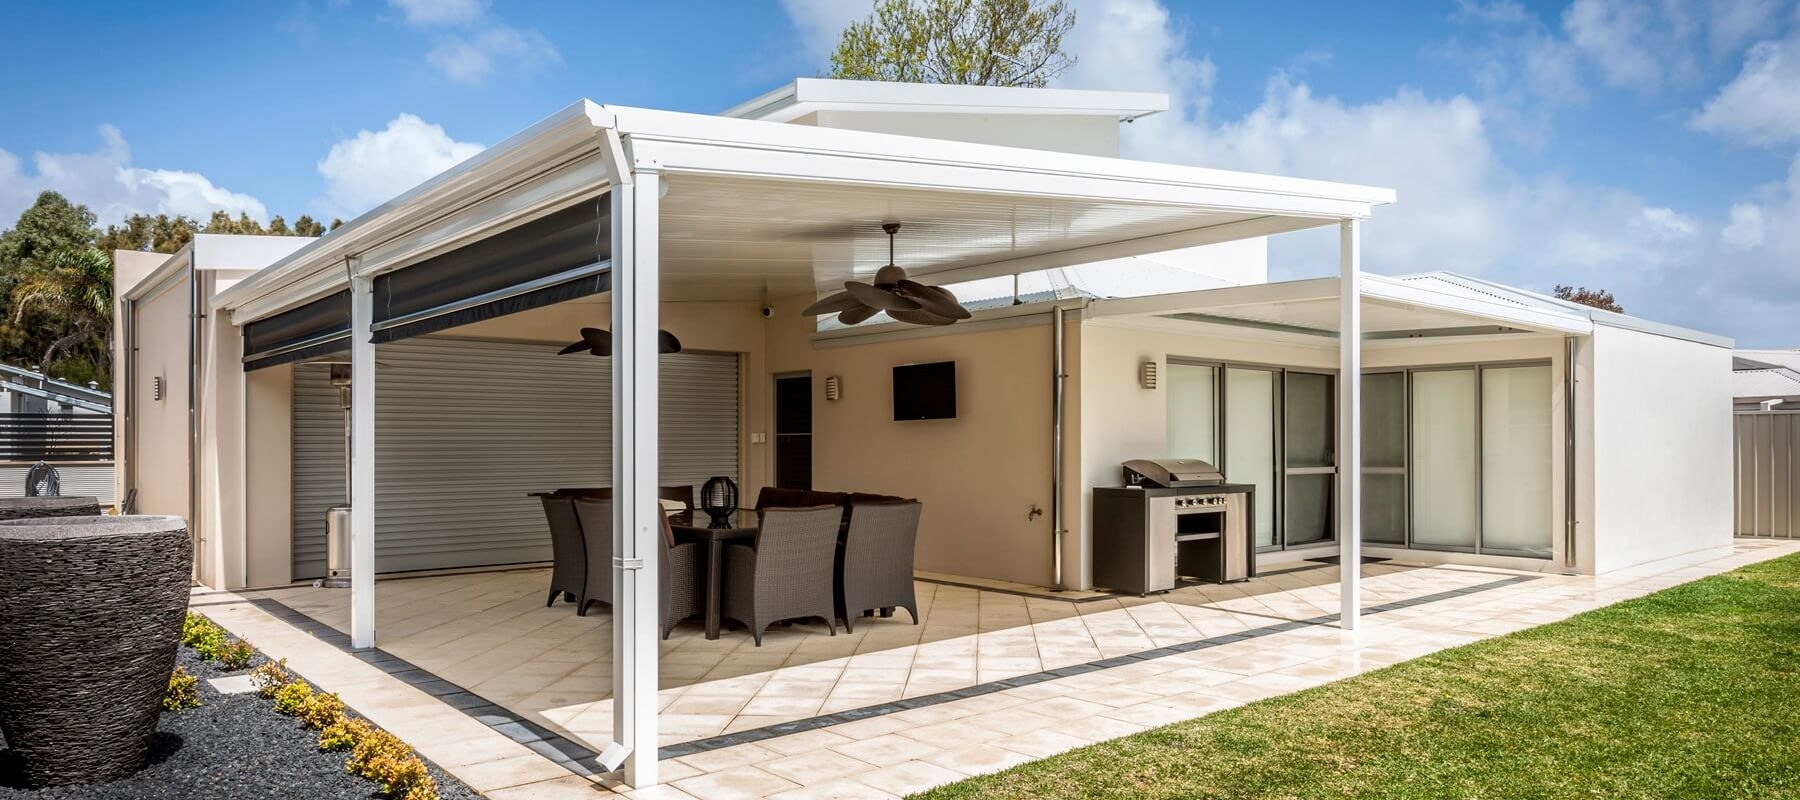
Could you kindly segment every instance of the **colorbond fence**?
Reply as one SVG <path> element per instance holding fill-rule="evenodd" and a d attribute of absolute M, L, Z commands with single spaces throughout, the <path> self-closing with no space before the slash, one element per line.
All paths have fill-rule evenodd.
<path fill-rule="evenodd" d="M 107 414 L 0 413 L 0 461 L 15 462 L 70 462 L 111 461 L 113 457 L 113 417 Z"/>
<path fill-rule="evenodd" d="M 1800 410 L 1742 411 L 1734 413 L 1735 489 L 1736 495 L 1735 527 L 1738 535 L 1783 538 L 1800 538 Z"/>

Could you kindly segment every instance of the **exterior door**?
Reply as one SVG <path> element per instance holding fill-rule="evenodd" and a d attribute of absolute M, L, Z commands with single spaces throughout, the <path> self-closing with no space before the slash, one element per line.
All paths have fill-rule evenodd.
<path fill-rule="evenodd" d="M 810 374 L 776 377 L 775 406 L 775 485 L 782 488 L 812 489 L 812 382 Z"/>
<path fill-rule="evenodd" d="M 1283 412 L 1284 498 L 1282 527 L 1284 546 L 1292 547 L 1334 539 L 1335 453 L 1335 399 L 1334 376 L 1327 374 L 1290 371 L 1286 373 Z"/>

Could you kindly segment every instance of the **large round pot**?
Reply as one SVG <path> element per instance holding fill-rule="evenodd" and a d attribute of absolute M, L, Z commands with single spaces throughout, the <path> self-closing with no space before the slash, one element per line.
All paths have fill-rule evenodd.
<path fill-rule="evenodd" d="M 0 520 L 27 519 L 53 517 L 99 516 L 101 512 L 97 499 L 92 496 L 39 496 L 41 497 L 0 498 Z"/>
<path fill-rule="evenodd" d="M 175 656 L 189 595 L 193 553 L 184 519 L 170 516 L 102 516 L 0 521 L 0 670 L 0 731 L 21 762 L 26 781 L 33 786 L 104 782 L 124 777 L 145 766 Z"/>

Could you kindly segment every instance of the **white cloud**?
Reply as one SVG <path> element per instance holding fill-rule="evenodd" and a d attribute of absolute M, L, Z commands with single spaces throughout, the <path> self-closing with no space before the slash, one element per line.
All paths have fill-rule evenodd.
<path fill-rule="evenodd" d="M 402 113 L 380 131 L 363 130 L 351 137 L 335 143 L 324 158 L 317 163 L 317 169 L 325 181 L 325 195 L 321 204 L 327 213 L 342 216 L 354 215 L 380 204 L 480 152 L 484 145 L 453 140 L 440 125 L 428 123 L 414 115 Z"/>
<path fill-rule="evenodd" d="M 1754 144 L 1776 144 L 1800 139 L 1800 37 L 1759 43 L 1750 49 L 1741 72 L 1714 95 L 1692 121 L 1693 126 L 1700 130 L 1732 137 Z"/>
<path fill-rule="evenodd" d="M 26 173 L 19 158 L 0 149 L 0 227 L 9 225 L 44 190 L 58 191 L 75 202 L 87 205 L 102 224 L 117 223 L 133 213 L 180 214 L 205 221 L 215 209 L 237 214 L 245 213 L 262 221 L 268 218 L 267 208 L 256 197 L 222 188 L 201 174 L 181 170 L 149 169 L 132 165 L 130 150 L 121 132 L 111 125 L 99 127 L 102 144 L 98 150 L 85 153 L 35 153 L 32 158 L 33 173 Z"/>
<path fill-rule="evenodd" d="M 866 0 L 781 0 L 781 4 L 788 17 L 794 22 L 809 60 L 822 66 L 827 63 L 830 53 L 834 50 L 843 29 L 853 22 L 867 18 L 872 13 L 872 4 Z"/>
<path fill-rule="evenodd" d="M 426 55 L 426 60 L 452 82 L 467 85 L 481 85 L 493 73 L 497 61 L 509 61 L 525 68 L 561 61 L 560 53 L 548 39 L 534 29 L 519 29 L 497 24 L 467 36 L 452 34 L 444 36 Z"/>
<path fill-rule="evenodd" d="M 400 10 L 409 24 L 420 26 L 459 25 L 475 22 L 485 15 L 488 3 L 484 0 L 389 0 L 390 5 Z"/>
<path fill-rule="evenodd" d="M 1747 250 L 1759 247 L 1766 241 L 1766 230 L 1764 213 L 1762 207 L 1751 203 L 1739 203 L 1733 205 L 1730 211 L 1730 222 L 1721 230 L 1721 239 L 1724 244 L 1736 250 Z"/>

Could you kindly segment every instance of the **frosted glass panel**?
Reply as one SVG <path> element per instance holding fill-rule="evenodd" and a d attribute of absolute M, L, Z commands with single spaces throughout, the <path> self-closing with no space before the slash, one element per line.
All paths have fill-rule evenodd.
<path fill-rule="evenodd" d="M 1218 464 L 1216 387 L 1218 368 L 1210 366 L 1170 363 L 1168 367 L 1168 404 L 1167 408 L 1168 456 L 1201 459 Z"/>
<path fill-rule="evenodd" d="M 1255 538 L 1258 546 L 1275 545 L 1275 491 L 1276 453 L 1274 445 L 1275 405 L 1275 373 L 1261 370 L 1226 368 L 1224 372 L 1226 412 L 1224 419 L 1225 460 L 1224 469 L 1230 482 L 1253 484 L 1255 488 Z"/>
<path fill-rule="evenodd" d="M 1521 551 L 1546 557 L 1552 554 L 1552 497 L 1551 374 L 1548 365 L 1483 369 L 1482 374 L 1482 548 Z"/>
<path fill-rule="evenodd" d="M 1472 548 L 1476 538 L 1476 374 L 1473 369 L 1417 372 L 1412 375 L 1412 434 L 1410 468 L 1413 484 L 1411 502 L 1413 521 L 1412 539 L 1415 544 Z"/>

